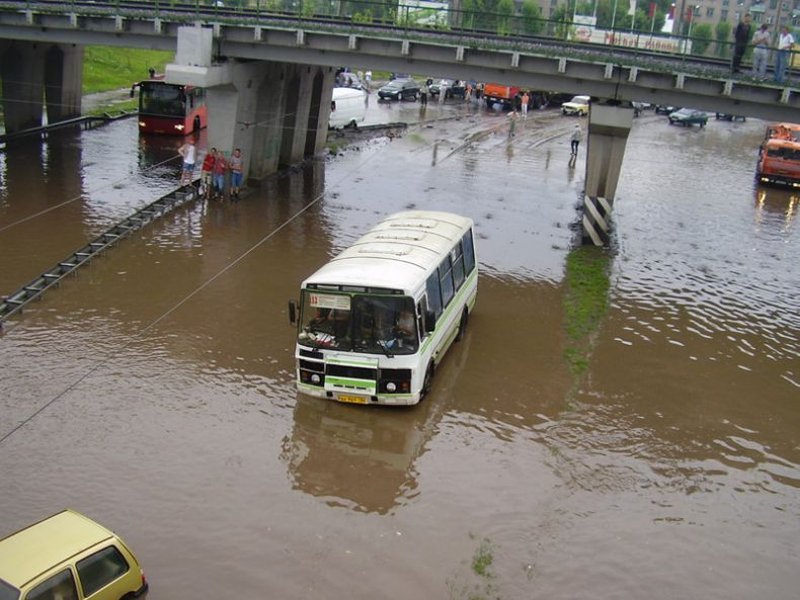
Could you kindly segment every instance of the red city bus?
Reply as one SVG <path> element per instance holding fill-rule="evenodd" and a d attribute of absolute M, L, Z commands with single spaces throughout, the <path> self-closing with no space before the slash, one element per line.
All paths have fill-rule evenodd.
<path fill-rule="evenodd" d="M 187 135 L 207 126 L 207 111 L 205 89 L 189 85 L 172 84 L 164 82 L 162 77 L 153 77 L 133 85 L 131 89 L 131 96 L 134 96 L 135 88 L 139 87 L 139 133 L 153 133 L 173 135 Z"/>

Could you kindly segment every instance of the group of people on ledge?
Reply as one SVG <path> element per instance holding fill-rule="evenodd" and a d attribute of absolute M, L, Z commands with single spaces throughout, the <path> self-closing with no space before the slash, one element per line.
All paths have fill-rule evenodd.
<path fill-rule="evenodd" d="M 225 199 L 226 177 L 230 173 L 229 197 L 232 202 L 238 202 L 243 178 L 243 160 L 240 148 L 236 148 L 229 158 L 222 152 L 212 147 L 203 160 L 201 168 L 200 193 L 207 199 Z M 190 139 L 178 150 L 183 159 L 181 185 L 187 185 L 192 183 L 196 159 L 196 151 L 194 139 Z"/>
<path fill-rule="evenodd" d="M 784 25 L 780 27 L 780 31 L 774 41 L 772 32 L 768 23 L 762 23 L 757 31 L 752 32 L 752 18 L 750 13 L 746 13 L 734 30 L 734 50 L 732 68 L 732 73 L 740 73 L 742 60 L 748 48 L 753 46 L 753 55 L 752 76 L 761 80 L 765 80 L 771 50 L 775 52 L 775 61 L 773 81 L 777 83 L 784 83 L 787 78 L 787 71 L 795 40 L 788 27 Z"/>

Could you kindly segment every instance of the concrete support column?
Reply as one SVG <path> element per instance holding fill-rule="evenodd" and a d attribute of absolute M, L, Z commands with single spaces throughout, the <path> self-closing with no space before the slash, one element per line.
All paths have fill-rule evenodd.
<path fill-rule="evenodd" d="M 40 126 L 42 122 L 44 73 L 44 53 L 42 44 L 14 40 L 6 46 L 0 57 L 0 75 L 3 81 L 3 104 L 5 119 L 5 128 L 7 133 L 13 133 L 27 128 Z"/>
<path fill-rule="evenodd" d="M 207 28 L 183 27 L 178 29 L 178 47 L 175 64 L 166 65 L 166 82 L 206 87 L 208 110 L 208 145 L 228 153 L 240 147 L 245 160 L 245 178 L 261 178 L 274 172 L 280 167 L 295 164 L 325 148 L 334 76 L 333 68 L 261 61 L 229 61 L 213 64 L 213 31 Z"/>
<path fill-rule="evenodd" d="M 51 46 L 45 54 L 44 77 L 48 123 L 54 123 L 76 117 L 81 116 L 82 85 L 84 46 L 72 44 L 60 44 Z"/>
<path fill-rule="evenodd" d="M 589 132 L 587 146 L 586 184 L 584 195 L 584 212 L 582 221 L 583 239 L 584 244 L 605 245 L 609 242 L 611 212 L 628 136 L 633 121 L 633 109 L 615 105 L 601 104 L 592 104 L 589 116 Z"/>

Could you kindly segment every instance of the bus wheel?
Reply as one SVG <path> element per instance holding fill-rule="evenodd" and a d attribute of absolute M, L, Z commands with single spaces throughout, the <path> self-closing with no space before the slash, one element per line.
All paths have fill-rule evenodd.
<path fill-rule="evenodd" d="M 457 333 L 454 341 L 458 341 L 462 340 L 467 326 L 468 320 L 468 310 L 464 307 L 461 317 Z"/>
<path fill-rule="evenodd" d="M 420 396 L 420 400 L 424 399 L 429 394 L 432 384 L 434 373 L 434 364 L 432 360 L 426 371 L 422 387 Z"/>

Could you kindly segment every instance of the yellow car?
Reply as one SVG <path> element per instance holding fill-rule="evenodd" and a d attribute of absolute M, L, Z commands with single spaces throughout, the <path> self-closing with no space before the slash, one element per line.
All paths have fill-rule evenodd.
<path fill-rule="evenodd" d="M 147 591 L 148 585 L 143 572 L 131 551 L 119 537 L 87 517 L 72 510 L 65 510 L 27 527 L 0 540 L 0 600 L 81 600 L 87 598 L 94 600 L 117 600 L 139 597 Z"/>

